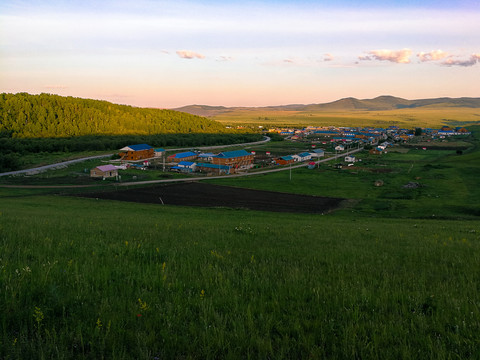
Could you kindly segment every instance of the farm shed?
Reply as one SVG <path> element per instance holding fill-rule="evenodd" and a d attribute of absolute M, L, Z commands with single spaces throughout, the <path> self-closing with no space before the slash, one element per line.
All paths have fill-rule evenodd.
<path fill-rule="evenodd" d="M 121 160 L 129 160 L 136 161 L 151 158 L 153 158 L 155 154 L 154 148 L 146 144 L 139 144 L 135 145 L 130 145 L 120 149 L 121 153 L 119 155 L 121 156 Z"/>
<path fill-rule="evenodd" d="M 195 162 L 181 161 L 176 166 L 172 167 L 173 170 L 177 170 L 177 171 L 189 173 L 194 172 L 196 168 L 196 164 Z"/>
<path fill-rule="evenodd" d="M 310 152 L 312 158 L 315 157 L 324 157 L 325 155 L 325 153 L 323 149 L 315 149 Z"/>
<path fill-rule="evenodd" d="M 113 165 L 101 165 L 103 166 L 98 166 L 90 170 L 90 177 L 97 178 L 105 178 L 114 177 L 118 176 L 118 169 Z"/>
<path fill-rule="evenodd" d="M 186 152 L 178 153 L 177 154 L 171 155 L 167 158 L 171 161 L 179 163 L 179 162 L 184 161 L 189 161 L 193 160 L 197 158 L 197 153 L 190 151 Z"/>
<path fill-rule="evenodd" d="M 350 162 L 352 163 L 356 161 L 356 160 L 355 156 L 346 156 L 344 159 L 345 162 Z"/>
<path fill-rule="evenodd" d="M 224 165 L 232 167 L 232 169 L 248 169 L 253 167 L 254 155 L 250 153 L 245 150 L 238 150 L 234 151 L 229 151 L 223 152 L 212 158 L 212 164 Z"/>
<path fill-rule="evenodd" d="M 230 170 L 231 170 L 230 166 L 222 165 L 218 164 L 202 163 L 197 163 L 196 167 L 197 171 L 204 173 L 211 174 L 219 174 L 217 175 L 226 174 L 230 174 Z"/>

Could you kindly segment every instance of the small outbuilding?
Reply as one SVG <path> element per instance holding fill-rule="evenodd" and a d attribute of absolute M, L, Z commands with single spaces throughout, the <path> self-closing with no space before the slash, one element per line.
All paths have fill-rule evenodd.
<path fill-rule="evenodd" d="M 118 175 L 118 169 L 113 165 L 101 165 L 103 166 L 98 166 L 90 170 L 90 177 L 97 178 L 103 178 L 103 179 L 111 177 L 117 177 Z"/>
<path fill-rule="evenodd" d="M 174 170 L 186 173 L 190 173 L 195 171 L 196 169 L 196 163 L 194 162 L 184 161 L 180 161 L 176 166 L 172 167 L 172 170 Z"/>

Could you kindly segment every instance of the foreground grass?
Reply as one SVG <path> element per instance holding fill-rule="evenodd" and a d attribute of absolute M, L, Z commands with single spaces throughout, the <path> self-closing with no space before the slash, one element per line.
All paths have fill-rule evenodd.
<path fill-rule="evenodd" d="M 0 307 L 1 311 L 0 358 L 88 358 L 143 359 L 166 358 L 427 358 L 479 358 L 480 308 L 478 289 L 480 250 L 480 225 L 473 221 L 404 220 L 335 216 L 282 214 L 220 209 L 196 209 L 115 202 L 52 196 L 2 198 L 0 204 Z"/>

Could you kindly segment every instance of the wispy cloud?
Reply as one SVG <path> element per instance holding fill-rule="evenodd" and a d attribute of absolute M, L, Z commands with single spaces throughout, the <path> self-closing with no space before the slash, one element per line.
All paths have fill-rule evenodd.
<path fill-rule="evenodd" d="M 427 53 L 423 52 L 418 53 L 417 56 L 422 62 L 431 61 L 435 61 L 443 59 L 449 56 L 449 54 L 448 53 L 441 50 L 435 50 Z"/>
<path fill-rule="evenodd" d="M 288 59 L 284 59 L 283 62 L 286 63 L 291 64 L 295 64 L 295 61 L 293 59 L 287 58 Z"/>
<path fill-rule="evenodd" d="M 455 66 L 468 67 L 473 66 L 479 62 L 480 62 L 480 54 L 473 54 L 467 59 L 462 59 L 451 57 L 450 57 L 441 63 L 442 65 L 447 66 Z"/>
<path fill-rule="evenodd" d="M 367 55 L 358 57 L 359 60 L 366 61 L 376 60 L 383 61 L 388 61 L 396 63 L 404 63 L 402 64 L 410 63 L 410 57 L 412 53 L 411 49 L 406 48 L 401 50 L 373 50 L 368 52 Z"/>
<path fill-rule="evenodd" d="M 193 59 L 195 58 L 200 59 L 204 59 L 205 57 L 204 55 L 192 51 L 186 50 L 178 50 L 176 52 L 179 57 L 186 59 Z"/>
<path fill-rule="evenodd" d="M 229 56 L 219 56 L 217 59 L 217 61 L 225 62 L 232 61 L 233 59 L 233 57 Z"/>
<path fill-rule="evenodd" d="M 68 86 L 56 84 L 52 84 L 48 85 L 44 85 L 44 89 L 57 90 L 63 90 L 68 89 Z"/>
<path fill-rule="evenodd" d="M 324 60 L 325 62 L 334 60 L 334 56 L 332 54 L 328 53 L 324 54 L 323 62 Z"/>

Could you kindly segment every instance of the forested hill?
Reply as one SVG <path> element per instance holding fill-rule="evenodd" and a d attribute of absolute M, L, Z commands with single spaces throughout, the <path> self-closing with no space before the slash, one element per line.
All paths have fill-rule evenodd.
<path fill-rule="evenodd" d="M 93 135 L 119 135 L 136 134 L 140 135 L 170 133 L 217 133 L 226 131 L 224 126 L 217 122 L 198 116 L 171 110 L 144 108 L 139 108 L 123 105 L 118 105 L 103 101 L 46 94 L 32 95 L 25 93 L 12 94 L 2 93 L 0 97 L 0 135 L 22 138 L 55 137 L 63 137 Z"/>

